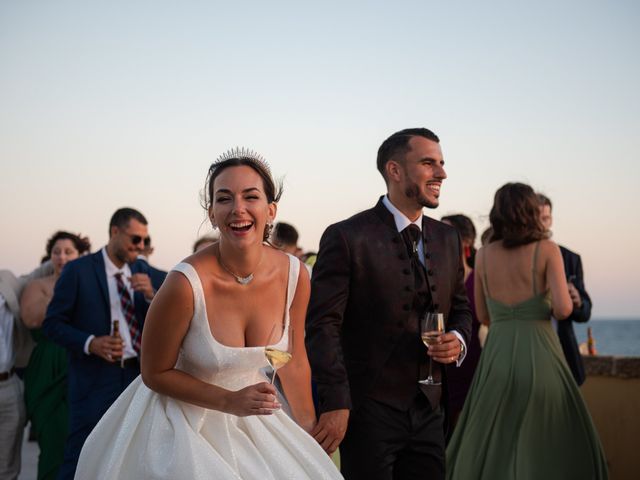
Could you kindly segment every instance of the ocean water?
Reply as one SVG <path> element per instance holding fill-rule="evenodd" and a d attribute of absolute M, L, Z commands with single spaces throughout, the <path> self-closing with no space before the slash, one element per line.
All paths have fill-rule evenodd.
<path fill-rule="evenodd" d="M 593 319 L 586 323 L 574 323 L 574 329 L 578 343 L 587 342 L 587 328 L 591 327 L 598 355 L 633 356 L 640 356 L 640 319 Z"/>

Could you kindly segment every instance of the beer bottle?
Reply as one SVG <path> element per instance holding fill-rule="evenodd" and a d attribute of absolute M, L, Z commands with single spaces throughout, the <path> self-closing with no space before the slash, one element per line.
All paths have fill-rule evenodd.
<path fill-rule="evenodd" d="M 587 331 L 588 339 L 587 337 L 587 342 L 588 354 L 591 355 L 596 355 L 595 340 L 593 337 L 591 327 L 588 327 Z"/>
<path fill-rule="evenodd" d="M 113 321 L 112 319 L 112 337 L 116 338 L 120 340 L 121 340 L 120 332 L 119 331 L 119 321 L 118 319 L 114 319 Z M 122 360 L 122 356 L 113 356 L 113 360 L 117 362 Z"/>

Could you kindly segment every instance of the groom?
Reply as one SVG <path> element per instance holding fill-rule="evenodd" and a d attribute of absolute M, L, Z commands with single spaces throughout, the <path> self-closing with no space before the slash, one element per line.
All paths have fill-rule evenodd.
<path fill-rule="evenodd" d="M 460 241 L 455 229 L 421 214 L 423 207 L 437 208 L 442 183 L 446 176 L 439 138 L 428 129 L 416 128 L 399 131 L 383 142 L 378 151 L 377 166 L 386 183 L 387 192 L 373 208 L 327 228 L 322 237 L 317 261 L 314 268 L 307 322 L 306 342 L 314 379 L 318 389 L 320 418 L 312 434 L 328 453 L 340 446 L 342 472 L 346 479 L 381 479 L 444 478 L 444 417 L 441 405 L 441 386 L 422 386 L 417 382 L 427 376 L 429 355 L 433 361 L 434 378 L 445 381 L 443 365 L 463 361 L 471 329 L 471 316 L 463 281 Z M 441 336 L 441 343 L 427 350 L 420 340 L 419 320 L 426 311 L 444 313 L 446 333 Z"/>

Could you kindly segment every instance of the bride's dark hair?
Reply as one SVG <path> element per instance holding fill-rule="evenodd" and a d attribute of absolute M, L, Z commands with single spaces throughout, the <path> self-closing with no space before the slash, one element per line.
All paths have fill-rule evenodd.
<path fill-rule="evenodd" d="M 512 248 L 547 238 L 548 236 L 540 220 L 539 203 L 536 193 L 530 186 L 522 183 L 507 183 L 496 192 L 489 218 L 493 231 L 492 242 L 502 240 L 505 248 Z"/>
<path fill-rule="evenodd" d="M 209 168 L 205 183 L 203 203 L 203 207 L 208 211 L 212 204 L 213 200 L 213 186 L 216 178 L 227 168 L 239 166 L 247 166 L 251 168 L 261 177 L 265 193 L 268 203 L 276 203 L 280 200 L 283 190 L 281 182 L 274 181 L 268 166 L 257 154 L 244 156 L 241 154 L 213 162 Z M 267 241 L 271 233 L 272 225 L 266 224 L 262 240 Z"/>

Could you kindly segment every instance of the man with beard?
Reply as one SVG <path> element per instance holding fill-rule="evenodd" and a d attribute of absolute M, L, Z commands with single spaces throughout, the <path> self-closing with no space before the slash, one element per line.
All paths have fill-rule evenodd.
<path fill-rule="evenodd" d="M 128 385 L 140 373 L 139 358 L 142 329 L 149 303 L 161 283 L 151 281 L 146 263 L 137 259 L 148 236 L 147 221 L 141 213 L 131 208 L 121 208 L 114 213 L 110 221 L 108 245 L 95 254 L 84 256 L 67 264 L 57 282 L 43 325 L 44 334 L 68 350 L 69 433 L 65 447 L 64 462 L 59 471 L 58 479 L 73 479 L 78 458 L 85 440 L 105 412 Z M 119 337 L 113 336 L 113 320 L 119 320 Z"/>
<path fill-rule="evenodd" d="M 471 329 L 471 315 L 464 285 L 460 238 L 454 228 L 422 215 L 423 207 L 437 208 L 442 183 L 446 176 L 439 139 L 431 130 L 416 128 L 399 131 L 383 142 L 378 151 L 377 167 L 386 182 L 387 192 L 373 208 L 327 228 L 323 235 L 313 275 L 306 334 L 308 354 L 318 391 L 320 417 L 312 435 L 330 454 L 340 445 L 342 472 L 346 479 L 444 478 L 444 436 L 441 385 L 428 386 L 417 383 L 427 376 L 430 355 L 436 381 L 443 381 L 443 365 L 463 361 Z M 445 333 L 440 336 L 440 343 L 427 348 L 421 343 L 419 322 L 425 312 L 444 313 Z"/>

